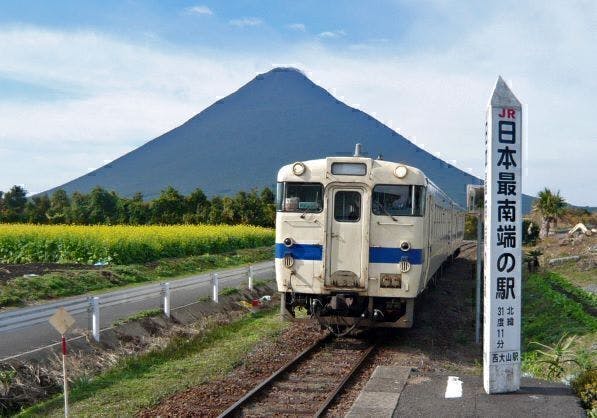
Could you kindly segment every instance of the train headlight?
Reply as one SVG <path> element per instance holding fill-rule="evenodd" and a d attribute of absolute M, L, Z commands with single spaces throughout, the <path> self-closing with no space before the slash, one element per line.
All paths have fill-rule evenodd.
<path fill-rule="evenodd" d="M 298 176 L 300 176 L 304 173 L 306 169 L 305 165 L 301 162 L 297 162 L 293 164 L 292 169 L 293 173 Z"/>
<path fill-rule="evenodd" d="M 398 165 L 395 169 L 394 171 L 394 175 L 399 178 L 403 178 L 407 175 L 408 171 L 407 167 L 406 167 L 402 165 Z"/>
<path fill-rule="evenodd" d="M 407 241 L 402 241 L 400 245 L 400 248 L 401 250 L 406 252 L 410 250 L 411 246 L 411 244 Z"/>
<path fill-rule="evenodd" d="M 290 254 L 286 254 L 283 259 L 284 266 L 288 269 L 290 269 L 293 267 L 294 263 L 294 259 L 292 255 Z"/>
<path fill-rule="evenodd" d="M 284 245 L 287 247 L 292 247 L 295 243 L 294 239 L 293 239 L 289 237 L 283 240 Z"/>

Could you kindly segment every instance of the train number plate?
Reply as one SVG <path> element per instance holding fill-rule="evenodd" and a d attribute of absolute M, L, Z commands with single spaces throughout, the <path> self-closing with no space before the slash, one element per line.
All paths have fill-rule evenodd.
<path fill-rule="evenodd" d="M 380 286 L 383 288 L 401 288 L 401 274 L 380 273 Z"/>

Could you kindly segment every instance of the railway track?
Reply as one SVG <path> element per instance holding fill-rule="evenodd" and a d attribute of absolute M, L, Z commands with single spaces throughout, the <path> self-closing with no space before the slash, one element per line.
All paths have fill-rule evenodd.
<path fill-rule="evenodd" d="M 348 381 L 357 371 L 376 346 L 374 342 L 349 338 L 340 338 L 336 339 L 328 335 L 309 347 L 249 392 L 220 415 L 220 417 L 261 417 L 284 416 L 304 416 L 319 417 L 324 413 Z"/>

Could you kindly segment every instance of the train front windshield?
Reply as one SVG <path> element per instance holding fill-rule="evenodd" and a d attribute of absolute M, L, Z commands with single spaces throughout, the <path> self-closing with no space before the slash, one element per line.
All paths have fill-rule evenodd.
<path fill-rule="evenodd" d="M 423 216 L 424 212 L 424 186 L 402 185 L 378 185 L 373 188 L 372 211 L 374 215 L 385 216 Z"/>
<path fill-rule="evenodd" d="M 321 212 L 323 208 L 323 185 L 319 183 L 305 183 L 279 182 L 277 186 L 276 207 L 277 211 L 290 212 Z"/>

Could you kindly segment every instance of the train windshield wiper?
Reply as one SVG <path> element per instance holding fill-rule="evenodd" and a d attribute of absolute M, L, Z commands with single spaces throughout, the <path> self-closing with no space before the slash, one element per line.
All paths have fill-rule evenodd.
<path fill-rule="evenodd" d="M 380 206 L 383 212 L 393 220 L 393 221 L 398 222 L 398 220 L 392 215 L 390 213 L 385 207 L 385 205 L 381 204 L 380 205 Z"/>

